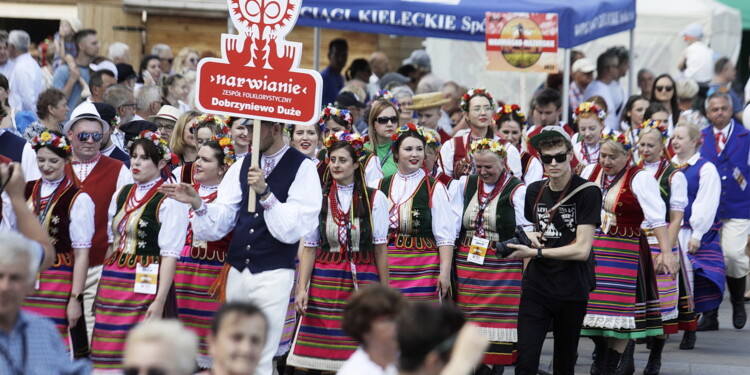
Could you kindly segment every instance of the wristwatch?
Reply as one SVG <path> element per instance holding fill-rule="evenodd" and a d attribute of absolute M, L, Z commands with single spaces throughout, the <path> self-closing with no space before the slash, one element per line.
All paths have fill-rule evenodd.
<path fill-rule="evenodd" d="M 542 259 L 544 258 L 542 252 L 542 248 L 537 248 L 537 254 L 535 258 L 538 259 Z"/>
<path fill-rule="evenodd" d="M 70 298 L 71 300 L 75 300 L 79 302 L 82 302 L 83 300 L 83 294 L 81 293 L 71 293 Z"/>

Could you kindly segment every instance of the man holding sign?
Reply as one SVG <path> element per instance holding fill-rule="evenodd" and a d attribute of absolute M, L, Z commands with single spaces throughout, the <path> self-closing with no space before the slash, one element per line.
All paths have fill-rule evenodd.
<path fill-rule="evenodd" d="M 229 246 L 226 262 L 231 266 L 228 272 L 226 286 L 226 300 L 248 302 L 258 305 L 268 319 L 269 331 L 256 374 L 272 374 L 272 360 L 281 337 L 294 279 L 295 259 L 300 239 L 316 226 L 322 199 L 322 194 L 315 164 L 301 153 L 285 144 L 282 135 L 282 123 L 261 121 L 260 138 L 252 138 L 254 146 L 261 154 L 259 166 L 251 166 L 252 157 L 247 157 L 230 168 L 219 186 L 216 200 L 209 204 L 204 204 L 189 184 L 167 186 L 171 191 L 170 195 L 181 201 L 190 202 L 195 214 L 191 221 L 195 239 L 213 241 L 221 239 L 231 231 L 236 231 Z M 247 211 L 251 191 L 255 193 L 256 212 Z"/>

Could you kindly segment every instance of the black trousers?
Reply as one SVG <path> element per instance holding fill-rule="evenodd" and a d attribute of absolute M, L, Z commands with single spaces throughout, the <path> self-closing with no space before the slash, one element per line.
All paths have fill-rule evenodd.
<path fill-rule="evenodd" d="M 554 341 L 553 370 L 554 375 L 573 375 L 575 367 L 579 338 L 587 307 L 587 301 L 565 301 L 553 298 L 532 290 L 524 289 L 520 301 L 518 320 L 518 340 L 517 345 L 518 355 L 515 374 L 531 375 L 536 374 L 539 366 L 539 361 L 545 338 L 551 322 L 553 326 Z"/>

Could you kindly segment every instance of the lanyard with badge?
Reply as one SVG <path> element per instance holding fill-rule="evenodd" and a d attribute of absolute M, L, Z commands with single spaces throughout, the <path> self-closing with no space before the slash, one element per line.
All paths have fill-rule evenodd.
<path fill-rule="evenodd" d="M 509 174 L 505 173 L 494 187 L 492 191 L 485 197 L 483 193 L 483 187 L 484 183 L 480 180 L 477 194 L 478 206 L 478 211 L 475 220 L 475 234 L 472 238 L 467 258 L 467 262 L 483 265 L 490 242 L 485 236 L 484 227 L 484 214 L 485 210 L 491 201 L 503 190 L 510 180 Z"/>

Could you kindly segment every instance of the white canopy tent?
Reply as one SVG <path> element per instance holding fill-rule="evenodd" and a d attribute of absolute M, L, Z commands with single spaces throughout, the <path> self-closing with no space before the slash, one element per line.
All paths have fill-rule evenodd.
<path fill-rule="evenodd" d="M 666 72 L 678 77 L 677 64 L 685 47 L 679 32 L 690 23 L 699 22 L 704 28 L 704 38 L 719 56 L 729 56 L 734 62 L 739 56 L 742 31 L 740 12 L 715 0 L 663 0 L 655 1 L 637 0 L 636 5 L 636 27 L 634 33 L 635 54 L 630 56 L 636 72 L 645 66 L 657 75 Z M 444 79 L 458 82 L 469 87 L 486 87 L 497 98 L 521 104 L 523 108 L 528 108 L 529 101 L 534 92 L 546 79 L 546 73 L 527 73 L 497 72 L 485 70 L 486 59 L 484 43 L 434 38 L 426 38 L 425 46 L 432 59 L 433 72 Z M 616 45 L 629 46 L 629 32 L 622 32 L 592 41 L 574 48 L 582 51 L 595 62 L 597 56 L 607 48 Z M 624 87 L 628 86 L 628 76 L 621 81 Z M 559 53 L 561 63 L 563 54 Z"/>

